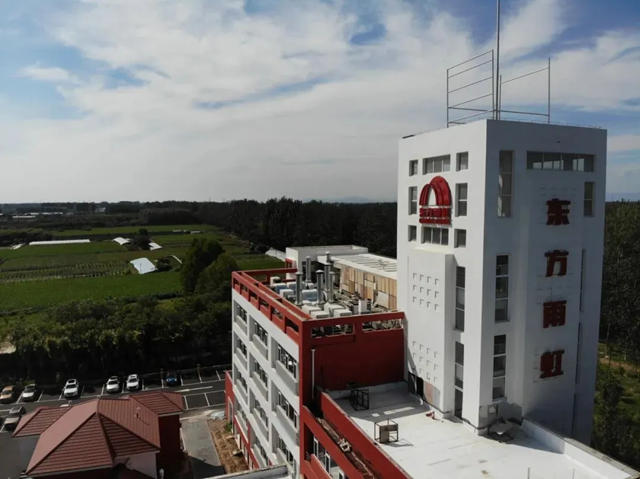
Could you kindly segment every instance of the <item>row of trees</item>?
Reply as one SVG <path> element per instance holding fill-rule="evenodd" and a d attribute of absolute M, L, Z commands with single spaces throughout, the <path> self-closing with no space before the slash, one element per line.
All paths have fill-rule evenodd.
<path fill-rule="evenodd" d="M 395 257 L 397 212 L 396 203 L 328 203 L 317 201 L 304 202 L 287 198 L 280 198 L 262 202 L 250 200 L 233 201 L 224 203 L 201 203 L 196 215 L 204 222 L 216 225 L 247 240 L 280 249 L 295 245 L 343 244 L 357 244 L 366 246 L 374 253 Z"/>

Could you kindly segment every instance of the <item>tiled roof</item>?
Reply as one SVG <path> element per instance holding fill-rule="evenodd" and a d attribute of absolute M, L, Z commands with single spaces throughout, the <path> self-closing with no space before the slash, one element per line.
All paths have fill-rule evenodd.
<path fill-rule="evenodd" d="M 39 435 L 59 418 L 69 410 L 68 408 L 39 407 L 38 408 L 22 417 L 12 436 L 19 437 L 33 435 Z"/>
<path fill-rule="evenodd" d="M 182 396 L 176 393 L 155 392 L 138 394 L 117 398 L 100 398 L 81 403 L 68 408 L 39 408 L 22 418 L 16 430 L 15 436 L 41 434 L 27 468 L 27 474 L 46 474 L 113 467 L 115 457 L 124 457 L 131 455 L 160 450 L 160 433 L 158 419 L 159 415 L 183 411 Z"/>
<path fill-rule="evenodd" d="M 182 394 L 174 392 L 147 391 L 132 395 L 131 398 L 150 409 L 152 411 L 159 415 L 174 414 L 183 412 L 185 408 Z"/>

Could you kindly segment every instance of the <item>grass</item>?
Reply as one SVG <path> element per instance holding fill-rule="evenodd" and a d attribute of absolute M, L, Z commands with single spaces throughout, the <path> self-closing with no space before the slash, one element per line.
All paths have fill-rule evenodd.
<path fill-rule="evenodd" d="M 0 311 L 12 311 L 24 309 L 48 307 L 71 301 L 91 299 L 98 300 L 113 297 L 131 297 L 181 292 L 181 286 L 178 272 L 169 271 L 144 275 L 133 274 L 121 276 L 109 276 L 94 278 L 82 278 L 60 279 L 3 284 L 0 288 Z"/>

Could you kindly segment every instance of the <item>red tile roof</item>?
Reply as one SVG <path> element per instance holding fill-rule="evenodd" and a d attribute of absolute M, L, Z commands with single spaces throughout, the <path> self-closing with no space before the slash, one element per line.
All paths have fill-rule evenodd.
<path fill-rule="evenodd" d="M 182 394 L 174 392 L 147 391 L 132 395 L 131 398 L 148 408 L 160 416 L 171 414 L 179 414 L 185 410 L 184 399 Z"/>
<path fill-rule="evenodd" d="M 100 398 L 81 403 L 67 408 L 39 408 L 22 418 L 14 435 L 19 436 L 41 433 L 26 472 L 35 475 L 114 467 L 114 458 L 142 453 L 158 451 L 160 447 L 160 434 L 158 416 L 182 411 L 182 396 L 176 393 L 154 392 L 116 398 Z"/>
<path fill-rule="evenodd" d="M 68 411 L 68 408 L 38 407 L 33 411 L 23 416 L 20 421 L 13 434 L 13 435 L 17 437 L 33 435 L 39 435 L 59 418 Z"/>

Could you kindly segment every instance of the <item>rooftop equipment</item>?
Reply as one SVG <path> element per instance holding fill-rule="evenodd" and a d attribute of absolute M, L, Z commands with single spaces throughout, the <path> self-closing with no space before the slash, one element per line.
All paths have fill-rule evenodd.
<path fill-rule="evenodd" d="M 305 270 L 306 274 L 305 281 L 308 283 L 312 282 L 311 262 L 311 258 L 310 256 L 306 256 L 305 261 Z"/>
<path fill-rule="evenodd" d="M 328 297 L 327 301 L 332 302 L 334 299 L 334 286 L 335 282 L 336 274 L 334 271 L 330 271 L 329 274 L 327 284 L 328 282 L 328 289 L 327 287 Z"/>
<path fill-rule="evenodd" d="M 317 290 L 317 302 L 319 306 L 323 304 L 324 304 L 323 295 L 323 280 L 324 272 L 321 270 L 317 270 L 316 272 Z"/>
<path fill-rule="evenodd" d="M 302 281 L 303 273 L 301 272 L 296 272 L 296 288 L 295 293 L 296 301 L 296 305 L 300 306 L 302 303 Z"/>

